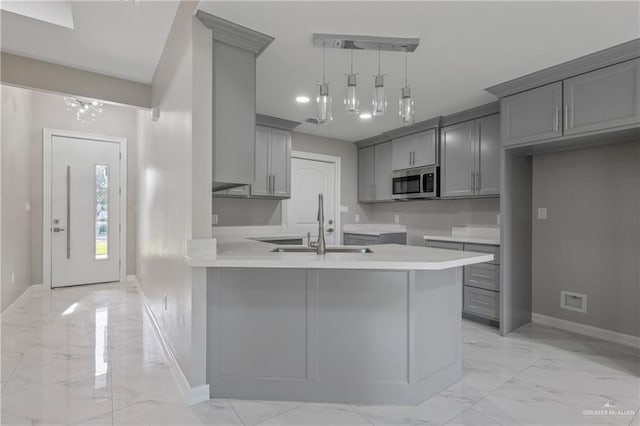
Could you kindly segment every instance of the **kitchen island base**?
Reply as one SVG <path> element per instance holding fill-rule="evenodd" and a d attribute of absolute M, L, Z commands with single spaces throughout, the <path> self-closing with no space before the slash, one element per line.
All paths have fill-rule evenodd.
<path fill-rule="evenodd" d="M 221 398 L 341 403 L 384 404 L 418 404 L 455 383 L 462 378 L 461 329 L 462 267 L 440 270 L 410 270 L 291 269 L 207 268 L 207 372 L 211 398 Z"/>

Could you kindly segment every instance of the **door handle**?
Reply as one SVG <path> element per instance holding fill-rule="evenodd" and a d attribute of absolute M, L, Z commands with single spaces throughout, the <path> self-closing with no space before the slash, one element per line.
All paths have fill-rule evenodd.
<path fill-rule="evenodd" d="M 473 172 L 470 173 L 471 179 L 471 191 L 474 191 L 476 186 L 475 181 L 475 173 Z"/>
<path fill-rule="evenodd" d="M 564 107 L 564 129 L 567 130 L 569 129 L 569 111 L 568 104 L 565 104 Z"/>
<path fill-rule="evenodd" d="M 480 172 L 477 172 L 476 175 L 476 190 L 479 191 L 480 191 L 481 187 L 481 177 Z"/>
<path fill-rule="evenodd" d="M 51 229 L 53 230 L 51 231 L 58 233 L 58 232 L 62 232 L 65 231 L 65 228 L 59 227 L 55 227 Z"/>
<path fill-rule="evenodd" d="M 330 233 L 334 232 L 334 229 L 333 228 L 329 228 L 325 231 L 328 233 Z"/>
<path fill-rule="evenodd" d="M 560 129 L 558 129 L 559 125 L 559 118 L 560 108 L 556 106 L 555 110 L 553 122 L 553 131 L 556 132 Z"/>

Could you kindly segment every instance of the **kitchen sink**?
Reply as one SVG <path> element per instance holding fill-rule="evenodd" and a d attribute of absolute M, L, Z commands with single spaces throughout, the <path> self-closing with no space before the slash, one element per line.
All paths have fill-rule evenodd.
<path fill-rule="evenodd" d="M 371 249 L 364 247 L 326 247 L 326 253 L 354 253 L 358 254 L 373 253 Z M 277 247 L 271 250 L 271 252 L 288 253 L 316 253 L 317 249 L 313 247 L 299 246 L 301 247 Z"/>

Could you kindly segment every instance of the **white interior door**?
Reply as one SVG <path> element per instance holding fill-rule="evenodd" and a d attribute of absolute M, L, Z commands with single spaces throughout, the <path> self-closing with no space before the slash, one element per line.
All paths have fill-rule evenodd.
<path fill-rule="evenodd" d="M 291 178 L 292 186 L 291 198 L 287 203 L 287 227 L 292 234 L 305 235 L 310 232 L 313 240 L 317 240 L 318 224 L 317 220 L 318 206 L 318 196 L 321 192 L 324 196 L 325 234 L 325 243 L 337 246 L 339 233 L 336 227 L 337 208 L 339 204 L 336 188 L 336 164 L 332 162 L 298 158 L 293 157 L 291 161 L 292 174 Z"/>
<path fill-rule="evenodd" d="M 56 136 L 52 136 L 51 143 L 51 236 L 51 287 L 59 287 L 83 284 L 118 281 L 120 269 L 120 144 L 112 142 Z"/>

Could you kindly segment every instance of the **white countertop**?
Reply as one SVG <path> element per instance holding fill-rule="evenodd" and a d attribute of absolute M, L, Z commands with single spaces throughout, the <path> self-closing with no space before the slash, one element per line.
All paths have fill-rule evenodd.
<path fill-rule="evenodd" d="M 204 240 L 194 240 L 197 244 L 190 242 L 185 259 L 188 264 L 193 267 L 248 268 L 316 269 L 356 269 L 379 270 L 439 270 L 486 262 L 493 260 L 493 254 L 456 251 L 394 244 L 369 246 L 373 253 L 328 253 L 324 255 L 318 255 L 314 253 L 287 253 L 271 252 L 275 245 L 253 240 L 234 237 L 221 237 L 216 239 Z M 206 249 L 206 247 L 216 245 L 217 250 Z"/>
<path fill-rule="evenodd" d="M 449 233 L 436 233 L 428 235 L 424 235 L 424 240 L 431 240 L 451 242 L 457 242 L 475 244 L 500 245 L 500 229 L 496 226 L 466 226 L 462 227 L 453 227 Z"/>
<path fill-rule="evenodd" d="M 407 229 L 405 225 L 395 224 L 343 224 L 343 233 L 380 236 L 380 235 L 394 233 L 406 233 Z"/>

